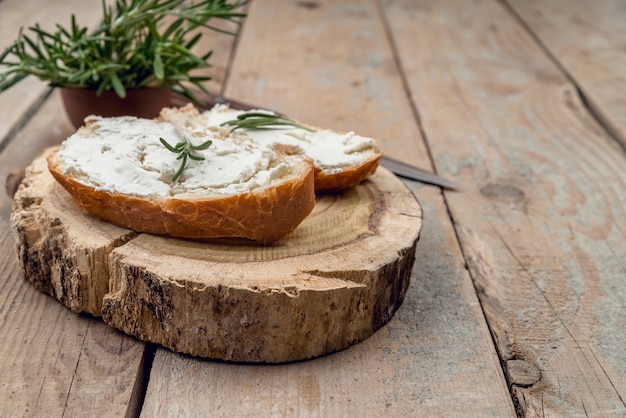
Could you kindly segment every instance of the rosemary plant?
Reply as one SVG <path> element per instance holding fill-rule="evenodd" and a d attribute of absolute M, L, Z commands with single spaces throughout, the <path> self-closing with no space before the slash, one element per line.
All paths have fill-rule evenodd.
<path fill-rule="evenodd" d="M 191 74 L 195 70 L 207 67 L 212 50 L 199 57 L 190 50 L 202 38 L 201 27 L 232 34 L 209 23 L 212 18 L 234 22 L 239 25 L 245 14 L 238 10 L 247 1 L 209 0 L 192 1 L 184 0 L 116 0 L 113 7 L 102 0 L 103 18 L 101 24 L 92 31 L 78 24 L 73 14 L 68 28 L 57 24 L 55 31 L 46 31 L 38 24 L 28 28 L 29 34 L 20 29 L 17 40 L 0 54 L 0 92 L 5 91 L 29 75 L 34 76 L 54 87 L 96 89 L 98 94 L 106 90 L 114 90 L 122 99 L 126 94 L 126 90 L 157 86 L 161 86 L 182 94 L 195 102 L 199 102 L 188 86 L 193 85 L 208 93 L 202 83 L 211 77 Z"/>

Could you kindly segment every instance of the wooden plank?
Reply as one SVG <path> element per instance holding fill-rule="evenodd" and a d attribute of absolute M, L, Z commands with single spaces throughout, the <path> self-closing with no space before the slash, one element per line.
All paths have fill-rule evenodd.
<path fill-rule="evenodd" d="M 435 188 L 407 182 L 424 207 L 425 224 L 418 246 L 412 280 L 405 302 L 392 321 L 367 340 L 341 352 L 308 361 L 275 366 L 256 366 L 203 361 L 158 349 L 141 416 L 258 416 L 259 411 L 268 416 L 514 416 L 513 406 L 485 322 L 450 223 L 440 191 Z M 280 110 L 307 122 L 340 130 L 356 129 L 361 133 L 382 138 L 383 150 L 388 154 L 428 168 L 429 160 L 396 66 L 375 1 L 364 0 L 334 2 L 328 1 L 289 3 L 267 0 L 252 3 L 226 90 L 231 97 Z"/>
<path fill-rule="evenodd" d="M 26 131 L 19 133 L 17 137 L 12 140 L 0 154 L 0 180 L 4 182 L 8 175 L 13 171 L 27 166 L 40 153 L 46 148 L 58 144 L 66 138 L 73 130 L 63 111 L 59 93 L 53 93 L 37 116 L 37 120 L 32 120 Z M 0 219 L 8 224 L 12 202 L 9 197 L 2 193 L 0 201 Z"/>
<path fill-rule="evenodd" d="M 626 147 L 626 56 L 624 48 L 624 39 L 626 39 L 626 9 L 622 0 L 601 0 L 592 2 L 582 0 L 564 1 L 554 0 L 507 0 L 511 6 L 572 78 L 584 94 L 588 105 L 603 124 Z"/>
<path fill-rule="evenodd" d="M 485 0 L 404 1 L 386 3 L 386 12 L 414 100 L 418 106 L 427 139 L 438 170 L 464 184 L 465 192 L 445 194 L 473 279 L 522 413 L 528 416 L 623 416 L 626 412 L 626 354 L 625 315 L 626 230 L 622 226 L 626 211 L 626 159 L 619 147 L 586 110 L 574 88 L 524 28 L 497 1 Z"/>
<path fill-rule="evenodd" d="M 111 416 L 123 416 L 137 413 L 141 396 L 141 380 L 143 373 L 144 344 L 109 327 L 98 320 L 74 314 L 53 299 L 39 292 L 24 280 L 18 269 L 13 238 L 10 233 L 9 220 L 11 201 L 3 192 L 0 197 L 0 276 L 4 282 L 0 294 L 0 356 L 5 360 L 0 363 L 0 411 L 3 416 L 31 416 L 44 415 L 53 416 L 91 414 Z M 63 115 L 59 97 L 55 93 L 41 111 L 7 147 L 0 155 L 0 178 L 4 179 L 10 170 L 26 165 L 45 146 L 60 142 L 72 130 Z"/>
<path fill-rule="evenodd" d="M 98 320 L 74 314 L 25 282 L 18 270 L 13 239 L 10 234 L 8 222 L 11 209 L 11 200 L 1 192 L 0 200 L 0 273 L 3 283 L 0 293 L 0 354 L 5 360 L 0 367 L 0 415 L 15 416 L 75 416 L 79 415 L 136 416 L 141 406 L 145 361 L 144 344 L 109 327 Z M 25 166 L 46 147 L 61 142 L 72 130 L 63 112 L 59 96 L 55 91 L 24 128 L 6 146 L 0 154 L 0 180 L 4 180 L 11 171 Z M 84 9 L 96 12 L 100 10 L 100 2 L 91 3 L 77 0 L 49 3 L 50 8 L 42 7 L 42 2 L 2 0 L 0 4 L 0 30 L 11 28 L 13 23 L 27 24 L 26 14 L 34 21 L 51 16 L 66 16 Z M 0 94 L 0 104 L 5 109 L 0 116 L 0 138 L 4 137 L 11 127 L 18 124 L 24 113 L 43 92 L 43 86 L 37 90 L 31 84 Z M 217 93 L 224 76 L 234 37 L 207 32 L 202 44 L 215 50 L 211 75 L 215 78 L 206 85 Z M 1 32 L 0 39 L 13 39 L 14 35 Z"/>
<path fill-rule="evenodd" d="M 340 131 L 357 130 L 361 134 L 378 138 L 384 154 L 430 170 L 428 154 L 414 121 L 414 116 L 406 95 L 375 4 L 366 0 L 349 1 L 335 5 L 325 2 L 300 3 L 284 7 L 278 0 L 263 8 L 257 7 L 252 9 L 243 34 L 243 39 L 234 61 L 226 91 L 228 97 L 250 102 L 286 113 L 292 117 L 317 126 L 323 126 Z M 363 44 L 372 45 L 372 49 L 363 48 Z"/>

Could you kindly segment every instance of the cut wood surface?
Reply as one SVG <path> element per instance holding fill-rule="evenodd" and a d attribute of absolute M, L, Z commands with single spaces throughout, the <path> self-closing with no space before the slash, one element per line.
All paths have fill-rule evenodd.
<path fill-rule="evenodd" d="M 464 0 L 410 1 L 389 3 L 386 8 L 411 92 L 420 112 L 427 141 L 439 172 L 464 183 L 466 192 L 446 196 L 468 266 L 521 411 L 526 416 L 623 416 L 626 412 L 626 350 L 624 303 L 624 274 L 626 267 L 626 234 L 622 221 L 626 214 L 626 159 L 623 152 L 581 103 L 575 88 L 522 27 L 499 2 L 475 0 L 469 8 Z"/>
<path fill-rule="evenodd" d="M 491 349 L 491 339 L 487 332 L 481 332 L 486 326 L 473 287 L 466 270 L 454 235 L 449 232 L 449 219 L 437 190 L 412 183 L 411 188 L 421 199 L 426 221 L 417 247 L 416 262 L 405 302 L 388 325 L 379 330 L 370 338 L 343 351 L 304 362 L 268 366 L 203 362 L 162 349 L 157 350 L 141 417 L 172 416 L 257 417 L 260 410 L 264 416 L 281 417 L 401 417 L 426 416 L 467 417 L 515 417 L 512 404 L 501 376 L 498 359 Z"/>
<path fill-rule="evenodd" d="M 339 350 L 365 339 L 389 321 L 404 299 L 409 282 L 417 240 L 421 229 L 421 207 L 403 183 L 382 167 L 367 181 L 344 193 L 318 197 L 314 210 L 293 233 L 271 246 L 216 241 L 200 242 L 137 233 L 97 219 L 76 207 L 71 197 L 55 180 L 47 169 L 47 151 L 29 166 L 21 186 L 14 198 L 11 225 L 23 274 L 35 287 L 49 294 L 74 311 L 102 315 L 105 322 L 131 335 L 192 355 L 244 362 L 284 362 L 306 359 Z"/>
<path fill-rule="evenodd" d="M 112 250 L 136 236 L 134 232 L 86 215 L 83 211 L 78 210 L 72 199 L 55 180 L 48 170 L 46 159 L 52 147 L 36 158 L 32 164 L 27 167 L 26 174 L 18 191 L 15 195 L 10 222 L 17 250 L 17 255 L 23 276 L 38 289 L 54 297 L 73 311 L 79 313 L 84 312 L 100 317 L 104 296 L 109 293 L 110 276 L 108 259 Z"/>
<path fill-rule="evenodd" d="M 196 243 L 144 234 L 115 249 L 111 258 L 111 279 L 114 284 L 103 305 L 103 317 L 106 322 L 131 334 L 192 355 L 244 362 L 274 363 L 307 359 L 342 349 L 365 339 L 389 321 L 404 299 L 409 282 L 417 241 L 421 227 L 421 208 L 409 190 L 387 170 L 381 168 L 370 179 L 343 194 L 318 196 L 314 210 L 291 234 L 271 246 Z"/>
<path fill-rule="evenodd" d="M 626 8 L 622 0 L 599 0 L 595 1 L 581 0 L 506 0 L 553 57 L 573 79 L 584 95 L 587 104 L 607 129 L 612 134 L 626 147 L 626 56 L 624 44 L 626 37 Z"/>
<path fill-rule="evenodd" d="M 141 389 L 136 377 L 142 373 L 143 345 L 96 320 L 72 314 L 58 303 L 23 282 L 14 268 L 12 282 L 3 282 L 4 290 L 0 299 L 2 306 L 1 314 L 6 318 L 17 317 L 22 320 L 14 322 L 2 322 L 0 329 L 0 349 L 3 354 L 2 371 L 2 384 L 0 388 L 0 409 L 4 416 L 77 416 L 88 411 L 106 411 L 103 416 L 120 416 L 136 414 L 140 406 L 138 393 Z M 0 258 L 1 263 L 12 263 L 13 253 L 4 253 Z M 4 235 L 0 241 L 3 245 L 12 240 L 10 236 Z M 19 316 L 20 311 L 27 311 L 27 315 Z"/>

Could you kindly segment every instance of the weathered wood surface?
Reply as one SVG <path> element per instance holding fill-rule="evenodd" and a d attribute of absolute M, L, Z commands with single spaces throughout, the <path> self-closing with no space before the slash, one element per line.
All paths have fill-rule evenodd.
<path fill-rule="evenodd" d="M 613 139 L 623 139 L 623 4 L 614 0 L 588 1 L 501 1 L 493 0 L 290 2 L 256 1 L 231 67 L 226 59 L 214 87 L 226 80 L 227 95 L 281 110 L 301 119 L 338 129 L 353 129 L 357 123 L 363 133 L 381 137 L 385 153 L 426 168 L 431 167 L 466 186 L 462 193 L 450 193 L 408 182 L 422 203 L 425 218 L 412 279 L 405 302 L 392 321 L 364 342 L 330 356 L 281 366 L 246 366 L 204 361 L 158 349 L 141 412 L 142 416 L 257 416 L 260 410 L 271 416 L 508 416 L 515 415 L 503 370 L 521 416 L 625 416 L 626 361 L 624 328 L 624 191 L 625 155 Z M 80 409 L 91 415 L 132 415 L 142 398 L 131 389 L 141 387 L 142 343 L 133 358 L 102 348 L 116 337 L 119 346 L 136 340 L 111 331 L 105 324 L 72 313 L 24 282 L 17 270 L 13 241 L 7 234 L 11 200 L 0 195 L 0 353 L 5 360 L 0 366 L 0 415 L 72 415 Z M 58 142 L 69 130 L 55 94 L 0 154 L 0 176 L 28 163 L 43 147 Z M 4 139 L 43 91 L 27 89 L 1 94 L 0 137 Z M 54 16 L 60 2 L 0 0 L 0 21 L 10 14 Z M 7 40 L 3 30 L 25 23 L 13 17 L 0 26 L 0 45 Z M 115 387 L 120 391 L 114 398 L 103 395 Z M 85 335 L 82 345 L 62 343 L 75 340 Z M 72 0 L 74 10 L 88 2 Z M 495 340 L 489 336 L 483 310 Z M 78 368 L 66 367 L 70 358 Z"/>
<path fill-rule="evenodd" d="M 36 158 L 27 168 L 25 178 L 14 197 L 10 224 L 15 243 L 21 272 L 25 278 L 38 289 L 54 297 L 73 311 L 79 313 L 85 312 L 95 316 L 100 316 L 104 297 L 108 294 L 110 285 L 109 256 L 113 250 L 136 236 L 135 232 L 94 218 L 77 209 L 71 197 L 58 184 L 47 169 L 46 158 L 52 147 Z"/>
<path fill-rule="evenodd" d="M 46 152 L 28 167 L 22 185 L 14 197 L 11 225 L 23 276 L 36 287 L 52 296 L 74 311 L 100 316 L 110 325 L 140 339 L 160 344 L 173 350 L 198 356 L 235 361 L 275 363 L 307 359 L 339 350 L 363 340 L 388 322 L 401 304 L 408 288 L 417 240 L 421 229 L 421 207 L 403 183 L 383 167 L 366 182 L 342 194 L 318 196 L 314 210 L 293 233 L 271 246 L 240 243 L 197 242 L 137 233 L 97 219 L 76 207 L 71 197 L 54 179 L 47 169 Z"/>
<path fill-rule="evenodd" d="M 274 367 L 201 362 L 163 350 L 157 351 L 141 416 L 258 416 L 260 410 L 267 416 L 369 416 L 513 416 L 513 406 L 489 335 L 439 190 L 409 183 L 424 207 L 426 220 L 418 248 L 412 280 L 405 302 L 391 322 L 367 340 L 338 353 L 309 361 Z M 403 86 L 376 2 L 371 1 L 315 2 L 290 3 L 266 0 L 252 3 L 225 90 L 226 96 L 279 110 L 307 122 L 340 130 L 355 129 L 364 134 L 382 138 L 383 152 L 422 167 L 429 167 L 429 159 Z"/>
<path fill-rule="evenodd" d="M 585 103 L 601 122 L 604 127 L 626 147 L 626 51 L 624 41 L 626 37 L 626 6 L 622 0 L 602 0 L 598 1 L 580 0 L 507 0 L 507 2 L 553 58 L 573 80 L 584 96 Z"/>
<path fill-rule="evenodd" d="M 53 299 L 45 295 L 26 282 L 19 272 L 14 241 L 10 233 L 9 218 L 12 202 L 4 193 L 0 195 L 0 281 L 2 290 L 0 294 L 0 351 L 4 360 L 0 363 L 0 416 L 74 416 L 92 412 L 107 416 L 134 416 L 141 407 L 144 345 L 95 319 L 74 314 Z M 34 118 L 0 154 L 0 177 L 5 178 L 12 168 L 26 165 L 47 145 L 58 143 L 71 129 L 60 106 L 58 97 L 54 95 L 43 107 L 38 117 Z"/>
<path fill-rule="evenodd" d="M 25 281 L 19 272 L 14 242 L 9 226 L 12 201 L 6 193 L 0 193 L 0 358 L 0 416 L 101 416 L 106 417 L 137 416 L 141 408 L 145 385 L 144 374 L 151 361 L 151 350 L 142 343 L 89 316 L 75 314 Z M 44 148 L 60 143 L 72 130 L 63 110 L 57 92 L 51 95 L 38 107 L 47 90 L 44 84 L 32 79 L 0 95 L 0 176 L 3 181 L 11 171 L 27 166 Z M 67 23 L 72 12 L 84 23 L 95 23 L 100 15 L 101 1 L 58 0 L 53 2 L 0 0 L 0 45 L 2 49 L 13 41 L 20 27 L 37 22 L 49 28 L 56 22 Z M 210 43 L 213 36 L 215 48 L 213 81 L 207 84 L 213 88 L 223 80 L 233 38 L 220 36 L 216 38 L 210 33 L 205 42 Z"/>
<path fill-rule="evenodd" d="M 8 220 L 11 209 L 11 199 L 2 192 L 0 199 L 0 350 L 3 360 L 0 367 L 0 416 L 75 416 L 91 413 L 106 416 L 135 416 L 141 407 L 144 345 L 114 330 L 98 320 L 74 314 L 27 283 L 18 272 L 14 241 L 10 234 Z M 45 92 L 44 84 L 29 81 L 13 90 L 0 94 L 0 144 L 6 145 L 0 155 L 0 178 L 4 180 L 11 170 L 26 166 L 46 146 L 60 142 L 70 130 L 56 95 L 49 99 L 31 123 L 8 143 L 3 141 L 8 133 L 25 123 L 28 110 Z M 0 47 L 4 48 L 14 39 L 20 25 L 53 19 L 60 21 L 72 12 L 82 17 L 97 10 L 88 2 L 62 1 L 54 2 L 55 7 L 45 8 L 40 1 L 23 1 L 1 0 L 0 5 Z"/>
<path fill-rule="evenodd" d="M 466 192 L 445 195 L 466 260 L 520 410 L 525 416 L 625 416 L 626 348 L 624 300 L 626 261 L 626 230 L 622 227 L 626 209 L 626 155 L 583 105 L 573 85 L 501 3 L 485 0 L 471 1 L 449 0 L 445 1 L 409 1 L 389 3 L 386 9 L 413 100 L 417 104 L 429 146 L 439 172 L 465 184 Z"/>

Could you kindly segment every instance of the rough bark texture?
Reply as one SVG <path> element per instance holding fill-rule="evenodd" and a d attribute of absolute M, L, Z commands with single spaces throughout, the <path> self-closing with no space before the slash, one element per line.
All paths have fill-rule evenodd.
<path fill-rule="evenodd" d="M 109 274 L 108 269 L 108 256 L 113 248 L 122 244 L 136 234 L 132 231 L 106 223 L 75 209 L 70 196 L 58 185 L 49 173 L 44 159 L 39 158 L 27 169 L 25 178 L 14 199 L 11 217 L 11 226 L 16 243 L 21 272 L 36 288 L 54 297 L 75 312 L 86 312 L 99 317 L 104 296 L 108 291 Z"/>

